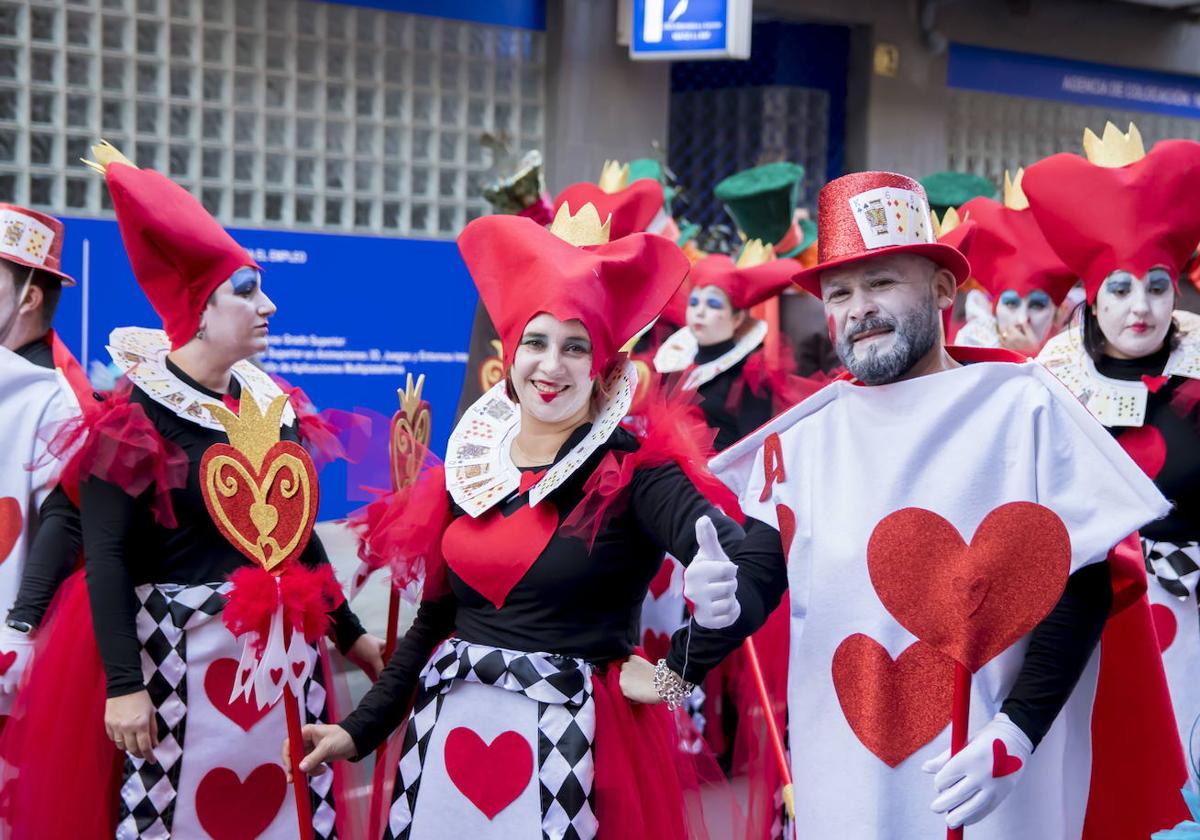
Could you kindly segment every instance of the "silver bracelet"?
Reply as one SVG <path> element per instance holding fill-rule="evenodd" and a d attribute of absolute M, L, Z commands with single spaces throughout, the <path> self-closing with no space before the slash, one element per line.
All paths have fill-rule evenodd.
<path fill-rule="evenodd" d="M 695 688 L 694 684 L 685 680 L 668 667 L 665 659 L 659 659 L 655 666 L 653 683 L 656 691 L 670 710 L 674 711 L 691 695 Z"/>

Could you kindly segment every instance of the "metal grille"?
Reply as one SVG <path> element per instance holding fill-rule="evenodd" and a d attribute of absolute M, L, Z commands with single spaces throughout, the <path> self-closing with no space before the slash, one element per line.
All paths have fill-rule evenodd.
<path fill-rule="evenodd" d="M 1118 110 L 958 89 L 951 89 L 947 122 L 948 169 L 970 172 L 988 177 L 1001 184 L 1005 170 L 1015 173 L 1017 169 L 1059 152 L 1082 153 L 1082 131 L 1088 127 L 1099 134 L 1107 121 L 1111 121 L 1124 131 L 1130 122 L 1137 124 L 1148 150 L 1158 140 L 1172 138 L 1200 140 L 1200 121 L 1143 112 Z"/>
<path fill-rule="evenodd" d="M 492 154 L 478 143 L 482 131 L 507 132 L 516 148 L 543 147 L 545 102 L 543 33 L 305 0 L 85 0 L 0 2 L 0 198 L 54 212 L 110 216 L 107 190 L 77 161 L 100 136 L 108 139 L 141 166 L 157 168 L 192 191 L 219 220 L 236 225 L 374 232 L 448 238 L 487 209 L 479 194 Z"/>
<path fill-rule="evenodd" d="M 673 91 L 671 97 L 669 163 L 688 194 L 687 219 L 704 225 L 733 224 L 713 194 L 713 187 L 726 176 L 764 162 L 788 160 L 801 164 L 806 169 L 799 204 L 814 211 L 819 188 L 825 181 L 829 127 L 829 95 L 826 91 L 801 87 L 779 86 L 756 86 Z"/>

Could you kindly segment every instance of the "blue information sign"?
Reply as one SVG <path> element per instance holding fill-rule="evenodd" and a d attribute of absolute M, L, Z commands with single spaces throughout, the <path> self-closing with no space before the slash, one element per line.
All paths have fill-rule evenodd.
<path fill-rule="evenodd" d="M 408 373 L 427 375 L 423 396 L 432 406 L 434 452 L 443 452 L 459 398 L 476 293 L 454 242 L 232 228 L 231 233 L 264 268 L 263 287 L 279 309 L 271 321 L 270 349 L 260 360 L 264 367 L 303 389 L 319 408 L 365 409 L 387 420 L 398 407 L 397 394 Z M 110 361 L 105 347 L 110 330 L 120 326 L 158 327 L 161 323 L 136 284 L 115 221 L 65 217 L 64 269 L 79 280 L 79 287 L 65 289 L 55 321 L 61 336 L 86 366 Z M 333 464 L 321 474 L 321 519 L 339 518 L 371 497 L 363 486 L 386 488 L 389 481 L 386 457 L 386 427 L 377 422 L 371 453 L 358 465 Z"/>
<path fill-rule="evenodd" d="M 751 0 L 633 0 L 633 19 L 631 29 L 630 54 L 634 59 L 667 60 L 710 58 L 748 58 L 750 51 Z"/>

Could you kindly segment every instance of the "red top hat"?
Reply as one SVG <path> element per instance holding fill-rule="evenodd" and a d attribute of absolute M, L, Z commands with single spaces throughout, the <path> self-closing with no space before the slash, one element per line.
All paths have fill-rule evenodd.
<path fill-rule="evenodd" d="M 1092 302 L 1105 278 L 1119 269 L 1140 277 L 1153 268 L 1163 266 L 1176 278 L 1200 241 L 1200 214 L 1194 205 L 1200 189 L 1200 143 L 1183 140 L 1168 140 L 1157 143 L 1146 156 L 1120 167 L 1097 166 L 1081 156 L 1067 153 L 1053 155 L 1025 169 L 1023 187 L 1044 236 L 1063 262 L 1084 281 L 1088 303 Z"/>
<path fill-rule="evenodd" d="M 245 249 L 236 242 L 190 193 L 158 172 L 113 161 L 105 167 L 105 174 L 122 238 L 136 278 L 162 322 L 172 348 L 178 348 L 194 337 L 199 327 L 203 310 L 213 291 L 241 267 L 259 267 Z"/>
<path fill-rule="evenodd" d="M 602 374 L 622 347 L 659 314 L 686 277 L 690 264 L 683 252 L 667 238 L 652 234 L 636 233 L 605 244 L 578 248 L 528 218 L 492 214 L 470 222 L 458 237 L 458 246 L 502 342 L 506 367 L 511 365 L 522 333 L 532 317 L 545 312 L 561 321 L 580 320 L 587 329 L 592 345 L 593 375 Z"/>
<path fill-rule="evenodd" d="M 820 274 L 829 269 L 884 255 L 906 253 L 925 257 L 951 271 L 960 285 L 970 276 L 970 264 L 961 252 L 948 244 L 934 241 L 929 206 L 924 190 L 916 180 L 895 173 L 873 171 L 848 174 L 829 182 L 820 191 L 818 202 L 818 264 L 796 274 L 792 281 L 820 298 Z"/>
<path fill-rule="evenodd" d="M 61 258 L 65 226 L 56 218 L 24 207 L 0 202 L 0 258 L 16 265 L 35 269 L 57 277 L 65 285 L 74 286 L 76 281 L 61 270 Z"/>
<path fill-rule="evenodd" d="M 990 198 L 976 197 L 960 208 L 977 226 L 970 248 L 972 275 L 991 295 L 994 307 L 1004 291 L 1011 289 L 1024 297 L 1034 290 L 1041 290 L 1047 293 L 1057 307 L 1076 283 L 1076 275 L 1064 265 L 1046 241 L 1030 209 L 1012 209 Z"/>
<path fill-rule="evenodd" d="M 664 199 L 662 186 L 656 180 L 645 178 L 635 181 L 627 187 L 615 192 L 607 192 L 594 183 L 584 182 L 573 184 L 562 191 L 556 198 L 554 204 L 555 214 L 565 202 L 571 213 L 578 213 L 585 204 L 592 204 L 597 210 L 602 221 L 611 216 L 611 240 L 617 240 L 633 233 L 644 232 L 663 207 Z"/>
<path fill-rule="evenodd" d="M 775 259 L 740 269 L 728 255 L 715 254 L 704 257 L 693 266 L 690 279 L 692 289 L 708 286 L 716 286 L 727 294 L 734 310 L 746 309 L 779 294 L 789 286 L 795 273 L 795 264 L 793 260 Z"/>

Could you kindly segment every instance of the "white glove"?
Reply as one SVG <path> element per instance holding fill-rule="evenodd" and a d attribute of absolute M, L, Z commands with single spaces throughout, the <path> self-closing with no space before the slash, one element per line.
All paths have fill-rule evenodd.
<path fill-rule="evenodd" d="M 728 557 L 720 544 L 716 530 L 710 518 L 706 516 L 696 521 L 697 553 L 684 572 L 684 595 L 693 605 L 693 617 L 700 626 L 711 629 L 722 629 L 734 624 L 740 616 L 740 605 L 736 597 L 737 585 L 737 567 Z"/>
<path fill-rule="evenodd" d="M 931 810 L 944 815 L 948 828 L 971 825 L 983 819 L 1002 803 L 1017 784 L 1033 751 L 1029 737 L 1004 714 L 1000 712 L 959 753 L 951 757 L 948 750 L 921 765 L 924 772 L 935 774 L 934 785 L 938 794 L 931 804 Z"/>
<path fill-rule="evenodd" d="M 30 634 L 22 633 L 4 625 L 0 630 L 0 693 L 10 694 L 16 690 L 24 670 L 32 654 L 33 640 Z"/>

